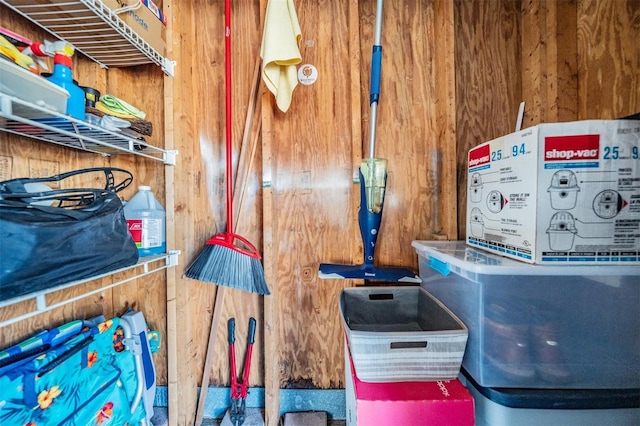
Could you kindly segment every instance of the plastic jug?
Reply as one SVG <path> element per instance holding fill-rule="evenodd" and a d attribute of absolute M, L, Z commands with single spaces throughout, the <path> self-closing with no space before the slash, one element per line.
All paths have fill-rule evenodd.
<path fill-rule="evenodd" d="M 124 207 L 124 214 L 127 221 L 129 231 L 135 241 L 140 257 L 166 253 L 166 217 L 165 210 L 155 198 L 149 186 L 139 186 L 138 191 Z"/>
<path fill-rule="evenodd" d="M 53 83 L 65 89 L 69 92 L 70 96 L 67 101 L 67 106 L 66 113 L 77 119 L 84 120 L 85 118 L 85 92 L 72 79 L 71 58 L 62 54 L 56 53 L 54 57 L 54 72 L 50 77 L 46 78 Z"/>

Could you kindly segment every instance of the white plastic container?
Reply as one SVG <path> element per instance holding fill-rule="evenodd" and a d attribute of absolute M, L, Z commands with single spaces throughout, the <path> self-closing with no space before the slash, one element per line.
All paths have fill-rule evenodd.
<path fill-rule="evenodd" d="M 165 211 L 161 204 L 156 200 L 149 186 L 138 186 L 138 193 L 128 202 L 124 205 L 124 212 L 127 222 L 129 230 L 138 248 L 139 256 L 147 256 L 161 254 L 166 252 L 166 216 Z"/>
<path fill-rule="evenodd" d="M 58 86 L 42 77 L 6 60 L 0 60 L 0 94 L 6 94 L 54 111 L 61 113 L 65 113 L 67 100 L 70 95 L 68 91 L 63 88 Z"/>

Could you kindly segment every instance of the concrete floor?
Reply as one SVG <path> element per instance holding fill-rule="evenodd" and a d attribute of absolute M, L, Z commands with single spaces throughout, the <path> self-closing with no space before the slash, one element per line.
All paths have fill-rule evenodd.
<path fill-rule="evenodd" d="M 154 407 L 154 416 L 152 419 L 152 426 L 168 426 L 167 407 Z M 202 426 L 222 426 L 222 419 L 203 418 Z M 327 422 L 327 426 L 346 426 L 346 420 L 330 420 Z"/>

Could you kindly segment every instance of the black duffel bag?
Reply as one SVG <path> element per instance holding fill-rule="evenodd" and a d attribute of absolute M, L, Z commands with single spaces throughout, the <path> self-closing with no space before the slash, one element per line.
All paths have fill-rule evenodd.
<path fill-rule="evenodd" d="M 133 179 L 131 173 L 126 170 L 106 167 L 77 170 L 47 178 L 21 178 L 0 182 L 0 301 L 105 273 L 138 263 L 138 251 L 128 229 L 123 210 L 123 204 L 116 193 L 129 186 Z M 49 189 L 45 182 L 58 183 L 73 176 L 96 173 L 106 181 L 104 188 Z M 116 183 L 116 177 L 125 176 Z"/>

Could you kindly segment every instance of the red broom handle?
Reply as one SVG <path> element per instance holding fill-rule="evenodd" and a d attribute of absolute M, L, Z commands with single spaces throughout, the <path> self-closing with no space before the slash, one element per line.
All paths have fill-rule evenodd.
<path fill-rule="evenodd" d="M 231 9 L 230 4 L 231 0 L 225 0 L 225 69 L 226 103 L 226 187 L 227 209 L 227 233 L 232 233 L 234 229 L 233 224 L 233 206 L 232 161 L 232 112 L 231 67 Z"/>

